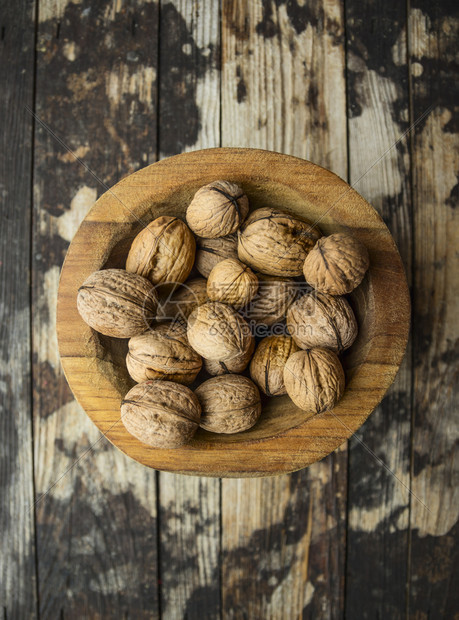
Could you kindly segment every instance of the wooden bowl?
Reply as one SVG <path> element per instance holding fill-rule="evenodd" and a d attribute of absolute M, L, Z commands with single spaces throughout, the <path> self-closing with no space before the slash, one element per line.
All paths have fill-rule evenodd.
<path fill-rule="evenodd" d="M 123 452 L 145 465 L 161 470 L 198 475 L 228 477 L 246 477 L 282 474 L 298 470 L 328 455 L 356 431 L 382 399 L 395 377 L 403 357 L 408 337 L 410 309 L 408 289 L 402 263 L 394 241 L 380 216 L 364 199 L 336 175 L 310 162 L 277 153 L 253 149 L 219 148 L 182 154 L 151 165 L 127 177 L 100 197 L 83 222 L 69 248 L 61 274 L 58 301 L 57 328 L 62 365 L 69 384 L 76 398 L 105 436 Z M 130 243 L 141 228 L 160 215 L 169 214 L 184 218 L 186 208 L 198 187 L 217 179 L 227 179 L 240 184 L 249 196 L 251 209 L 267 206 L 283 208 L 319 224 L 323 234 L 348 230 L 363 242 L 369 250 L 371 266 L 363 282 L 350 297 L 359 323 L 359 337 L 343 360 L 347 379 L 345 395 L 333 411 L 317 415 L 305 422 L 305 414 L 286 396 L 266 400 L 260 420 L 253 429 L 234 435 L 213 434 L 200 429 L 190 444 L 179 449 L 161 450 L 143 444 L 127 432 L 120 418 L 120 402 L 132 384 L 125 366 L 126 341 L 107 338 L 95 332 L 84 323 L 77 312 L 76 301 L 78 288 L 92 271 L 107 267 L 123 267 Z"/>

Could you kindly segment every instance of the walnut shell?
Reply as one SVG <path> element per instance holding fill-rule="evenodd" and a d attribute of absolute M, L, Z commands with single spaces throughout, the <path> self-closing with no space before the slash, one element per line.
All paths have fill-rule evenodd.
<path fill-rule="evenodd" d="M 238 259 L 237 244 L 238 246 L 237 236 L 234 234 L 227 236 L 214 239 L 201 238 L 197 237 L 197 248 L 195 266 L 202 276 L 208 278 L 210 273 L 217 263 L 227 258 L 231 258 Z"/>
<path fill-rule="evenodd" d="M 186 322 L 189 316 L 194 309 L 208 300 L 207 289 L 207 281 L 203 278 L 195 278 L 177 286 L 175 290 L 160 301 L 157 312 L 157 320 L 183 320 Z"/>
<path fill-rule="evenodd" d="M 165 216 L 160 216 L 153 221 L 136 236 L 131 246 L 126 263 L 126 270 L 146 277 L 154 284 L 184 282 L 187 278 L 193 266 L 195 255 L 195 240 L 191 232 L 184 222 L 175 217 Z"/>
<path fill-rule="evenodd" d="M 152 329 L 129 340 L 129 351 L 126 357 L 126 363 L 129 374 L 138 384 L 151 379 L 165 379 L 188 385 L 192 383 L 202 368 L 202 359 L 192 348 L 188 342 L 185 328 L 175 323 L 165 323 L 156 326 Z"/>
<path fill-rule="evenodd" d="M 238 255 L 240 260 L 256 270 L 268 275 L 281 276 L 301 276 L 305 258 L 321 235 L 317 228 L 302 218 L 271 208 L 261 208 L 252 212 L 241 228 L 238 234 Z"/>
<path fill-rule="evenodd" d="M 303 272 L 306 281 L 318 291 L 335 295 L 342 295 L 352 292 L 361 282 L 369 266 L 369 256 L 366 248 L 357 238 L 345 233 L 337 233 L 320 239 L 314 248 L 308 255 L 304 263 Z"/>
<path fill-rule="evenodd" d="M 357 323 L 353 311 L 345 297 L 328 295 L 317 291 L 313 291 L 304 295 L 290 306 L 287 315 L 287 329 L 299 347 L 303 349 L 309 349 L 315 347 L 324 347 L 340 353 L 352 345 L 358 333 Z"/>
<path fill-rule="evenodd" d="M 139 334 L 147 329 L 156 313 L 158 299 L 153 286 L 148 280 L 136 274 L 132 274 L 120 269 L 108 269 L 95 272 L 88 277 L 78 290 L 77 307 L 82 318 L 88 325 L 101 334 L 118 338 L 128 338 Z"/>
<path fill-rule="evenodd" d="M 194 435 L 199 425 L 201 409 L 198 399 L 190 389 L 183 385 L 169 381 L 156 380 L 144 382 L 133 387 L 125 396 L 121 405 L 121 418 L 128 432 L 144 443 L 157 448 L 176 448 L 188 442 Z"/>
<path fill-rule="evenodd" d="M 257 421 L 261 413 L 261 401 L 259 391 L 252 381 L 245 376 L 230 374 L 228 375 L 214 377 L 204 382 L 196 389 L 195 393 L 201 405 L 202 412 L 200 426 L 206 430 L 217 433 L 233 434 L 251 428 Z"/>
<path fill-rule="evenodd" d="M 284 381 L 287 393 L 294 403 L 301 409 L 314 414 L 320 413 L 333 408 L 342 396 L 344 391 L 345 383 L 344 371 L 336 354 L 328 349 L 320 348 L 309 349 L 291 354 L 284 367 Z"/>
<path fill-rule="evenodd" d="M 253 338 L 249 349 L 243 354 L 225 362 L 204 359 L 204 365 L 206 370 L 210 375 L 217 376 L 225 374 L 235 374 L 243 372 L 245 370 L 249 363 L 255 348 L 255 341 Z"/>
<path fill-rule="evenodd" d="M 275 396 L 282 395 L 287 393 L 284 382 L 283 374 L 285 364 L 291 354 L 298 351 L 298 347 L 293 340 L 293 339 L 287 336 L 270 336 L 261 340 L 252 359 L 250 366 L 250 372 L 252 379 L 263 392 L 268 396 Z"/>
<path fill-rule="evenodd" d="M 207 282 L 207 293 L 210 300 L 217 301 L 231 305 L 236 309 L 240 309 L 250 301 L 256 293 L 258 288 L 258 279 L 251 269 L 236 259 L 229 258 L 220 262 L 212 269 Z"/>
<path fill-rule="evenodd" d="M 187 335 L 191 346 L 206 359 L 226 362 L 244 354 L 251 348 L 253 338 L 248 324 L 234 309 L 227 305 L 217 302 L 208 302 L 195 309 L 189 317 Z"/>
<path fill-rule="evenodd" d="M 245 318 L 258 324 L 270 326 L 282 321 L 285 317 L 288 308 L 295 298 L 297 293 L 297 283 L 291 279 L 257 274 L 259 282 L 258 290 L 256 294 L 244 309 L 242 313 Z"/>
<path fill-rule="evenodd" d="M 247 216 L 249 209 L 248 199 L 244 192 L 237 184 L 221 180 L 217 180 L 199 189 L 196 193 L 186 212 L 187 223 L 193 232 L 200 237 L 212 238 L 223 237 L 235 232 Z"/>

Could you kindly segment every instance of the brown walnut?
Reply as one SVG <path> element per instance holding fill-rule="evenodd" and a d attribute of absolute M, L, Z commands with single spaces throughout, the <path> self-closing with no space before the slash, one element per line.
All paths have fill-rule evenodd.
<path fill-rule="evenodd" d="M 233 374 L 242 373 L 248 365 L 253 354 L 255 346 L 255 340 L 252 339 L 250 347 L 246 352 L 227 361 L 226 362 L 204 359 L 204 365 L 206 370 L 210 375 L 217 376 L 225 374 Z"/>
<path fill-rule="evenodd" d="M 333 408 L 343 395 L 345 384 L 345 377 L 343 369 L 337 355 L 328 349 L 320 348 L 314 348 L 293 353 L 286 362 L 284 369 L 284 381 L 287 393 L 295 404 L 301 409 L 313 414 L 320 413 Z"/>
<path fill-rule="evenodd" d="M 238 234 L 238 255 L 240 260 L 256 270 L 268 275 L 293 277 L 301 275 L 305 258 L 320 236 L 319 229 L 302 218 L 271 208 L 260 208 L 251 213 L 241 228 Z"/>
<path fill-rule="evenodd" d="M 244 309 L 243 314 L 247 319 L 263 325 L 270 326 L 282 321 L 285 317 L 288 308 L 295 298 L 296 294 L 296 284 L 293 279 L 257 274 L 259 282 L 258 290 L 256 294 Z"/>
<path fill-rule="evenodd" d="M 197 247 L 195 266 L 202 276 L 208 278 L 210 273 L 217 263 L 227 258 L 231 258 L 238 259 L 237 247 L 238 243 L 236 233 L 228 236 L 213 239 L 201 238 L 196 239 Z"/>
<path fill-rule="evenodd" d="M 121 405 L 121 418 L 128 432 L 144 443 L 157 448 L 176 448 L 188 442 L 194 435 L 199 425 L 201 409 L 198 399 L 190 389 L 183 385 L 169 381 L 157 380 L 144 382 L 133 387 L 125 396 Z"/>
<path fill-rule="evenodd" d="M 287 392 L 285 387 L 283 374 L 285 364 L 290 356 L 299 349 L 293 339 L 287 336 L 270 336 L 263 339 L 259 344 L 252 359 L 250 366 L 250 372 L 252 379 L 263 392 L 268 396 L 276 396 L 286 394 Z"/>
<path fill-rule="evenodd" d="M 309 349 L 315 347 L 324 347 L 340 353 L 352 345 L 358 333 L 357 323 L 351 307 L 344 297 L 325 294 L 317 291 L 312 291 L 304 295 L 290 306 L 287 315 L 287 329 L 299 347 L 303 349 Z"/>
<path fill-rule="evenodd" d="M 195 309 L 189 317 L 187 334 L 190 344 L 194 350 L 206 359 L 227 362 L 245 354 L 251 348 L 253 338 L 248 324 L 234 309 L 227 305 L 217 302 L 208 302 Z"/>
<path fill-rule="evenodd" d="M 101 334 L 118 338 L 128 338 L 139 334 L 146 330 L 156 314 L 158 300 L 153 286 L 148 280 L 136 274 L 132 274 L 120 269 L 107 269 L 95 272 L 88 277 L 79 289 L 77 299 L 77 308 L 82 318 L 88 325 Z"/>
<path fill-rule="evenodd" d="M 319 240 L 304 262 L 303 273 L 306 280 L 312 287 L 321 292 L 336 295 L 342 295 L 352 292 L 361 282 L 369 266 L 369 258 L 367 249 L 357 238 L 345 233 L 336 233 Z"/>
<path fill-rule="evenodd" d="M 126 270 L 147 277 L 153 284 L 170 283 L 180 283 L 186 280 L 193 266 L 195 255 L 195 238 L 185 223 L 175 217 L 167 216 L 160 216 L 153 221 L 136 236 L 131 246 L 126 263 Z"/>
<path fill-rule="evenodd" d="M 214 377 L 204 382 L 196 389 L 195 393 L 201 405 L 202 413 L 200 425 L 204 429 L 212 432 L 230 434 L 240 432 L 251 428 L 257 421 L 261 413 L 261 403 L 259 391 L 251 380 L 241 375 L 228 374 L 228 375 Z"/>
<path fill-rule="evenodd" d="M 237 184 L 221 180 L 217 180 L 199 189 L 196 193 L 186 212 L 187 223 L 193 232 L 200 237 L 212 238 L 223 237 L 235 232 L 247 216 L 249 209 L 249 204 L 247 196 Z"/>
<path fill-rule="evenodd" d="M 169 291 L 164 300 L 160 300 L 157 312 L 157 320 L 182 320 L 186 321 L 193 310 L 200 305 L 208 301 L 207 290 L 207 281 L 203 278 L 195 278 L 177 286 L 175 290 L 171 293 Z"/>
<path fill-rule="evenodd" d="M 129 351 L 126 357 L 127 368 L 130 375 L 138 384 L 151 379 L 165 379 L 188 385 L 192 383 L 198 374 L 202 366 L 202 359 L 192 348 L 188 342 L 185 328 L 175 323 L 163 323 L 140 335 L 130 339 L 129 344 Z"/>
<path fill-rule="evenodd" d="M 256 293 L 258 288 L 258 279 L 251 269 L 236 259 L 229 258 L 220 262 L 212 269 L 207 282 L 207 293 L 210 300 L 229 304 L 235 308 L 240 309 L 250 301 Z"/>

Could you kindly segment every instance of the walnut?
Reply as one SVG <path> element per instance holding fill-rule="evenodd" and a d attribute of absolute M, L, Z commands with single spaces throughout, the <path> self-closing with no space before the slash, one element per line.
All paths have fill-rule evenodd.
<path fill-rule="evenodd" d="M 253 211 L 241 228 L 238 234 L 238 255 L 240 260 L 255 269 L 268 275 L 283 276 L 301 276 L 305 258 L 320 236 L 319 230 L 314 226 L 302 218 L 288 214 L 272 208 L 263 208 Z"/>
<path fill-rule="evenodd" d="M 244 192 L 237 184 L 226 181 L 218 180 L 198 189 L 186 212 L 187 223 L 193 232 L 200 237 L 212 238 L 223 237 L 235 232 L 247 216 L 249 209 L 248 199 Z"/>
<path fill-rule="evenodd" d="M 270 336 L 261 340 L 252 359 L 250 366 L 250 373 L 253 380 L 262 391 L 268 396 L 276 396 L 286 394 L 283 375 L 285 364 L 291 354 L 298 351 L 298 347 L 293 340 L 293 339 L 287 336 Z"/>
<path fill-rule="evenodd" d="M 303 271 L 306 281 L 318 291 L 335 295 L 343 295 L 351 292 L 360 284 L 369 266 L 369 258 L 367 249 L 359 240 L 346 233 L 337 233 L 321 239 L 307 257 L 304 264 Z"/>
<path fill-rule="evenodd" d="M 171 293 L 169 292 L 165 299 L 161 300 L 157 311 L 157 320 L 183 320 L 186 322 L 192 311 L 198 306 L 208 301 L 207 290 L 207 281 L 203 278 L 195 278 L 177 286 L 177 288 Z"/>
<path fill-rule="evenodd" d="M 188 442 L 194 435 L 199 425 L 201 409 L 198 399 L 190 389 L 183 385 L 169 381 L 156 380 L 144 382 L 133 387 L 125 396 L 121 405 L 121 418 L 128 432 L 145 444 L 158 448 L 176 448 Z"/>
<path fill-rule="evenodd" d="M 255 340 L 252 338 L 249 349 L 244 353 L 225 362 L 204 359 L 205 370 L 211 375 L 217 376 L 219 375 L 240 373 L 244 371 L 248 365 L 252 356 L 255 346 Z"/>
<path fill-rule="evenodd" d="M 214 239 L 197 238 L 197 248 L 195 266 L 202 276 L 208 278 L 210 273 L 217 263 L 227 258 L 231 258 L 238 259 L 237 246 L 238 243 L 236 234 L 234 234 Z"/>
<path fill-rule="evenodd" d="M 324 347 L 340 353 L 352 345 L 358 333 L 357 323 L 353 312 L 348 302 L 344 297 L 328 295 L 315 290 L 304 295 L 290 306 L 287 315 L 287 329 L 299 347 L 303 349 L 309 349 L 315 347 Z"/>
<path fill-rule="evenodd" d="M 131 246 L 126 263 L 127 271 L 141 275 L 147 278 L 154 284 L 184 282 L 187 278 L 193 266 L 195 255 L 195 238 L 185 223 L 175 217 L 165 216 L 160 216 L 153 221 L 136 236 Z"/>
<path fill-rule="evenodd" d="M 126 358 L 127 369 L 130 375 L 138 384 L 151 379 L 165 379 L 182 383 L 187 385 L 192 383 L 198 374 L 202 366 L 202 359 L 191 347 L 188 342 L 185 329 L 177 323 L 165 323 L 156 326 L 152 329 L 129 340 L 129 351 Z"/>
<path fill-rule="evenodd" d="M 291 355 L 284 366 L 284 381 L 287 393 L 295 404 L 301 409 L 313 414 L 320 413 L 333 408 L 342 396 L 345 384 L 345 377 L 343 369 L 337 355 L 328 349 L 320 348 L 314 348 L 309 350 L 299 351 Z"/>
<path fill-rule="evenodd" d="M 236 309 L 240 309 L 250 301 L 258 290 L 258 279 L 251 269 L 236 259 L 229 258 L 220 262 L 212 269 L 207 282 L 207 293 L 210 300 L 217 301 L 231 305 Z"/>
<path fill-rule="evenodd" d="M 259 391 L 252 381 L 245 376 L 230 374 L 211 378 L 204 382 L 196 389 L 195 393 L 201 405 L 202 411 L 200 426 L 206 430 L 218 433 L 232 434 L 249 429 L 255 424 L 261 413 L 261 403 Z"/>
<path fill-rule="evenodd" d="M 77 307 L 82 318 L 88 325 L 101 334 L 118 338 L 128 338 L 139 334 L 145 331 L 156 314 L 158 300 L 153 286 L 148 280 L 136 274 L 132 274 L 120 269 L 108 269 L 95 272 L 88 277 L 78 290 Z"/>
<path fill-rule="evenodd" d="M 234 309 L 227 305 L 217 302 L 208 302 L 195 309 L 189 317 L 187 334 L 191 346 L 206 359 L 227 362 L 246 353 L 252 345 L 253 338 L 248 324 Z"/>
<path fill-rule="evenodd" d="M 243 314 L 246 318 L 254 321 L 259 324 L 270 326 L 282 321 L 285 317 L 288 308 L 295 298 L 296 294 L 296 283 L 291 279 L 257 274 L 259 282 L 258 292 L 244 309 Z"/>

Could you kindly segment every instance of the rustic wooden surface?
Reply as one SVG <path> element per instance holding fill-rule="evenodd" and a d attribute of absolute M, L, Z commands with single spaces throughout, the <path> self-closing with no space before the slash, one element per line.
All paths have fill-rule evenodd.
<path fill-rule="evenodd" d="M 454 575 L 457 569 L 458 513 L 454 382 L 457 378 L 457 216 L 457 92 L 455 88 L 458 14 L 454 3 L 351 1 L 161 2 L 132 1 L 1 0 L 0 7 L 1 126 L 1 226 L 2 328 L 0 508 L 0 600 L 5 618 L 45 617 L 284 618 L 297 617 L 402 618 L 453 618 L 459 611 Z M 413 288 L 412 348 L 396 386 L 346 449 L 301 472 L 276 479 L 224 481 L 185 478 L 152 472 L 131 461 L 105 442 L 73 400 L 60 371 L 54 328 L 59 269 L 69 241 L 104 186 L 25 110 L 25 104 L 107 185 L 164 155 L 219 144 L 272 148 L 306 157 L 347 177 L 381 212 L 398 243 Z M 415 128 L 385 155 L 385 151 L 419 118 Z M 31 219 L 33 223 L 33 246 L 28 242 Z"/>

